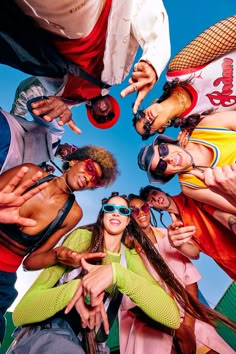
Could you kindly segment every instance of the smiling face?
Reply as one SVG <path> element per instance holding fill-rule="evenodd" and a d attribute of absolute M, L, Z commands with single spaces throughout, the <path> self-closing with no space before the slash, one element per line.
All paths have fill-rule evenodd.
<path fill-rule="evenodd" d="M 147 203 L 146 203 L 140 199 L 136 198 L 134 198 L 129 202 L 130 207 L 137 208 L 137 213 L 134 213 L 133 211 L 132 215 L 135 219 L 139 226 L 143 229 L 145 229 L 150 226 L 151 216 L 150 212 L 150 208 L 145 207 Z"/>
<path fill-rule="evenodd" d="M 149 192 L 147 200 L 152 206 L 154 209 L 158 209 L 167 210 L 170 205 L 170 201 L 166 193 L 154 189 Z"/>
<path fill-rule="evenodd" d="M 88 160 L 80 161 L 74 160 L 70 161 L 70 165 L 71 167 L 66 173 L 65 171 L 66 179 L 66 180 L 70 188 L 74 191 L 84 190 L 87 189 L 97 187 L 99 183 L 99 181 L 102 176 L 102 172 L 101 168 L 99 164 L 89 159 Z M 90 161 L 90 163 L 88 166 L 88 161 Z"/>
<path fill-rule="evenodd" d="M 153 173 L 155 176 L 155 170 L 157 169 L 158 165 L 161 160 L 165 161 L 167 165 L 165 170 L 162 175 L 168 175 L 178 173 L 182 171 L 186 171 L 190 169 L 192 169 L 192 164 L 191 155 L 190 155 L 182 148 L 177 145 L 171 144 L 165 144 L 168 148 L 168 154 L 165 156 L 160 156 L 160 152 L 157 144 L 154 148 L 154 156 L 152 160 L 151 167 L 150 169 Z"/>
<path fill-rule="evenodd" d="M 100 97 L 97 99 L 93 101 L 92 106 L 93 111 L 96 116 L 107 116 L 111 111 L 112 113 L 112 105 L 108 97 L 106 96 L 102 97 Z"/>
<path fill-rule="evenodd" d="M 118 209 L 115 209 L 113 212 L 109 213 L 104 212 L 103 218 L 103 222 L 104 230 L 105 234 L 116 236 L 120 236 L 120 238 L 121 238 L 124 231 L 130 220 L 129 216 L 127 216 L 120 214 Z M 110 198 L 107 203 L 112 204 L 116 206 L 121 206 L 128 207 L 128 204 L 125 199 L 119 196 L 115 196 L 115 197 Z"/>

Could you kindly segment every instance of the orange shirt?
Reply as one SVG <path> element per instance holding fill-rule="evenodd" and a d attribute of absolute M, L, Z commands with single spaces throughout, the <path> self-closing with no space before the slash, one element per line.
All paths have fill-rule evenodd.
<path fill-rule="evenodd" d="M 218 265 L 236 282 L 236 239 L 234 234 L 215 219 L 214 219 L 212 215 L 215 208 L 211 206 L 198 202 L 186 196 L 182 193 L 181 194 L 172 197 L 178 208 L 182 220 L 185 226 L 190 225 L 194 225 L 196 228 L 196 234 L 191 238 L 201 251 L 213 258 Z"/>

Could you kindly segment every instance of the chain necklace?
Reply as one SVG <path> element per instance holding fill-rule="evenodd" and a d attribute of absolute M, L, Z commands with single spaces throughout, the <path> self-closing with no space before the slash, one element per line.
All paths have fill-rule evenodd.
<path fill-rule="evenodd" d="M 57 177 L 57 181 L 60 179 L 62 179 L 64 182 L 67 188 L 68 189 L 65 189 L 61 186 L 58 184 L 61 189 L 66 193 L 69 194 L 73 194 L 73 192 L 67 183 L 65 177 L 63 176 L 59 176 L 61 177 Z"/>

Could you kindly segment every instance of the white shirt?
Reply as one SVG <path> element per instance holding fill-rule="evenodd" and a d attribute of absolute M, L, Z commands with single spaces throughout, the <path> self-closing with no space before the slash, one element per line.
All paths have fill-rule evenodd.
<path fill-rule="evenodd" d="M 145 60 L 151 63 L 155 70 L 159 78 L 167 63 L 170 57 L 170 45 L 168 17 L 165 9 L 162 0 L 155 0 L 155 7 L 152 0 L 112 0 L 111 8 L 108 20 L 108 24 L 106 44 L 104 56 L 104 68 L 101 79 L 106 83 L 113 85 L 121 83 L 127 76 L 134 62 L 138 47 L 141 46 L 143 52 L 141 59 Z M 58 35 L 68 38 L 82 38 L 90 33 L 98 19 L 104 5 L 104 0 L 79 0 L 75 1 L 69 0 L 17 0 L 18 5 L 22 8 L 25 13 L 33 17 L 39 24 L 43 28 Z"/>

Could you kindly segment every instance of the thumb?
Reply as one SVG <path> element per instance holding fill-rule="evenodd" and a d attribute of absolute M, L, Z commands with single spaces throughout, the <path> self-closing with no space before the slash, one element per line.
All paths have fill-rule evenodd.
<path fill-rule="evenodd" d="M 172 225 L 170 226 L 175 227 L 179 227 L 183 225 L 183 222 L 179 219 L 178 219 L 174 213 L 170 213 L 171 221 L 172 219 Z"/>
<path fill-rule="evenodd" d="M 204 176 L 205 176 L 203 172 L 199 170 L 191 170 L 191 172 L 190 173 L 201 180 L 202 181 L 204 181 Z"/>
<path fill-rule="evenodd" d="M 170 215 L 172 222 L 173 223 L 177 221 L 177 218 L 175 214 L 174 213 L 170 213 Z"/>
<path fill-rule="evenodd" d="M 94 265 L 90 264 L 83 258 L 81 260 L 81 264 L 84 270 L 87 270 L 89 272 L 93 269 Z"/>

